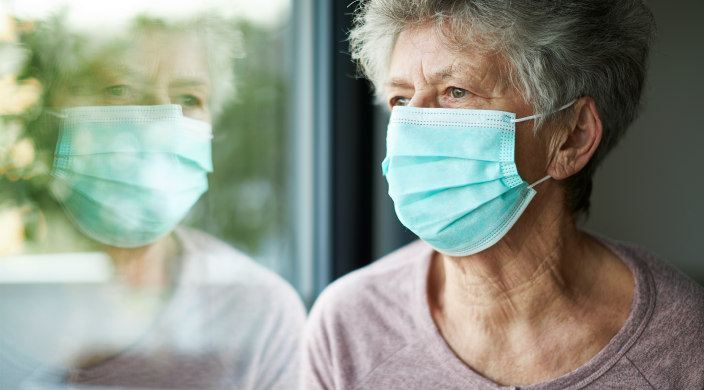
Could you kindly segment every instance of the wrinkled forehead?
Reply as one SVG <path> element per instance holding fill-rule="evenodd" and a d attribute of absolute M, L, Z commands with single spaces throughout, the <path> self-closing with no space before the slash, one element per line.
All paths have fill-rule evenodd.
<path fill-rule="evenodd" d="M 151 81 L 158 79 L 190 79 L 199 80 L 203 83 L 210 84 L 207 57 L 203 43 L 195 33 L 162 31 L 136 34 L 117 50 L 112 56 L 108 55 L 109 60 L 104 65 L 114 72 L 127 74 L 138 80 Z"/>
<path fill-rule="evenodd" d="M 404 58 L 425 54 L 424 66 L 436 68 L 431 71 L 441 76 L 446 76 L 451 73 L 456 74 L 489 74 L 504 86 L 508 86 L 512 67 L 506 59 L 500 49 L 491 36 L 477 36 L 480 30 L 475 31 L 456 27 L 446 22 L 440 22 L 407 26 L 399 31 L 390 42 L 383 83 L 385 86 L 392 82 L 395 77 L 394 70 Z"/>
<path fill-rule="evenodd" d="M 62 53 L 63 58 L 58 59 L 54 81 L 55 86 L 48 97 L 49 104 L 54 106 L 136 104 L 139 96 L 163 95 L 177 92 L 181 94 L 198 92 L 198 96 L 205 101 L 209 101 L 211 92 L 211 79 L 205 47 L 196 32 L 150 30 L 127 34 L 110 36 L 109 38 L 96 36 L 91 40 L 86 39 L 81 47 L 77 47 L 74 52 Z M 107 97 L 111 98 L 110 102 L 104 101 Z"/>

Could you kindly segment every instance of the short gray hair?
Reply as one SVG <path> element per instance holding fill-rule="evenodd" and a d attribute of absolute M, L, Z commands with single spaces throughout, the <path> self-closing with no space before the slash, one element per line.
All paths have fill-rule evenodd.
<path fill-rule="evenodd" d="M 649 49 L 655 27 L 653 15 L 640 0 L 567 0 L 563 1 L 529 0 L 363 0 L 357 9 L 354 27 L 350 33 L 350 45 L 352 56 L 359 64 L 361 71 L 372 81 L 378 94 L 383 93 L 394 44 L 401 31 L 411 28 L 433 25 L 443 42 L 450 48 L 461 50 L 469 45 L 498 55 L 506 61 L 505 77 L 522 92 L 523 98 L 533 106 L 535 114 L 544 115 L 535 121 L 536 130 L 546 121 L 564 118 L 564 114 L 551 114 L 559 107 L 580 97 L 589 96 L 595 100 L 603 125 L 603 134 L 600 146 L 586 168 L 565 181 L 568 191 L 568 206 L 574 214 L 588 211 L 592 176 L 596 167 L 616 144 L 637 114 L 646 73 Z"/>

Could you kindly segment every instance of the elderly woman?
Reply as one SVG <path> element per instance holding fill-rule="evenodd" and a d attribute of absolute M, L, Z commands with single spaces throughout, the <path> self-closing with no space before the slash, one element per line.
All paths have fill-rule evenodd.
<path fill-rule="evenodd" d="M 387 137 L 387 155 L 382 165 L 398 218 L 421 239 L 334 283 L 320 297 L 309 318 L 302 389 L 383 389 L 512 388 L 527 386 L 538 389 L 597 388 L 703 388 L 704 382 L 704 290 L 643 249 L 583 233 L 574 221 L 588 209 L 592 173 L 634 119 L 642 89 L 653 19 L 641 1 L 565 1 L 561 2 L 511 1 L 369 0 L 361 4 L 351 36 L 352 53 L 392 110 Z"/>
<path fill-rule="evenodd" d="M 4 304 L 0 305 L 0 388 L 114 387 L 118 388 L 259 389 L 293 388 L 297 384 L 299 331 L 303 326 L 306 312 L 296 292 L 281 278 L 252 261 L 249 257 L 206 233 L 176 226 L 208 187 L 207 174 L 212 171 L 211 150 L 211 122 L 232 88 L 231 42 L 216 27 L 225 21 L 209 18 L 190 23 L 169 25 L 162 21 L 142 18 L 128 35 L 91 44 L 85 37 L 73 46 L 73 34 L 63 34 L 57 26 L 41 43 L 58 48 L 54 58 L 46 51 L 38 51 L 37 56 L 45 60 L 47 96 L 59 132 L 51 174 L 51 191 L 74 225 L 91 240 L 84 249 L 71 240 L 61 248 L 45 247 L 44 252 L 89 250 L 107 253 L 115 275 L 104 283 L 37 286 L 29 290 L 2 288 Z M 49 235 L 66 235 L 69 225 L 57 216 L 50 218 Z M 25 307 L 10 304 L 25 297 L 38 317 L 29 316 Z M 74 46 L 75 53 L 60 50 Z"/>

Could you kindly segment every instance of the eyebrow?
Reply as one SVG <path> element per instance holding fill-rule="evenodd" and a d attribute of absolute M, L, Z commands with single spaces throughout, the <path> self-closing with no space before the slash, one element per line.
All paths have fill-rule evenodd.
<path fill-rule="evenodd" d="M 169 84 L 169 87 L 179 88 L 183 87 L 206 86 L 207 88 L 211 84 L 206 80 L 202 78 L 194 77 L 196 78 L 180 78 L 173 81 Z"/>
<path fill-rule="evenodd" d="M 208 79 L 192 72 L 188 72 L 177 77 L 176 79 L 169 83 L 169 87 L 179 88 L 186 87 L 193 87 L 204 86 L 209 87 L 210 83 Z M 140 71 L 140 69 L 129 66 L 125 64 L 118 64 L 114 69 L 122 76 L 128 77 L 140 83 L 146 84 L 150 81 L 150 77 L 143 72 Z"/>
<path fill-rule="evenodd" d="M 410 83 L 405 80 L 401 78 L 393 78 L 388 81 L 385 84 L 386 87 L 403 88 L 410 88 L 412 87 L 411 83 Z"/>
<path fill-rule="evenodd" d="M 456 76 L 458 66 L 450 65 L 446 67 L 438 70 L 429 75 L 428 79 L 434 81 L 443 81 Z M 412 84 L 403 78 L 399 77 L 393 77 L 385 84 L 387 87 L 408 88 L 412 88 Z M 466 66 L 460 68 L 463 70 L 471 67 Z M 453 66 L 456 69 L 453 72 Z"/>

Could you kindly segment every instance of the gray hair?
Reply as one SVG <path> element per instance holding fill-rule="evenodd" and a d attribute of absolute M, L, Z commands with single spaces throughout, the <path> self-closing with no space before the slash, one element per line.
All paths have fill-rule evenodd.
<path fill-rule="evenodd" d="M 648 53 L 655 27 L 653 15 L 640 0 L 578 0 L 566 1 L 527 0 L 367 0 L 361 2 L 357 10 L 354 27 L 350 33 L 350 45 L 352 56 L 358 63 L 362 72 L 372 81 L 379 96 L 383 92 L 394 44 L 401 31 L 411 28 L 432 25 L 443 43 L 449 48 L 460 51 L 468 46 L 501 56 L 507 64 L 503 76 L 523 94 L 523 98 L 532 105 L 535 113 L 541 115 L 534 123 L 537 131 L 545 122 L 564 119 L 570 110 L 552 114 L 562 105 L 583 96 L 590 96 L 595 100 L 603 125 L 602 142 L 586 168 L 564 181 L 568 196 L 568 206 L 574 214 L 588 211 L 592 176 L 596 167 L 616 144 L 636 115 L 645 79 Z"/>

